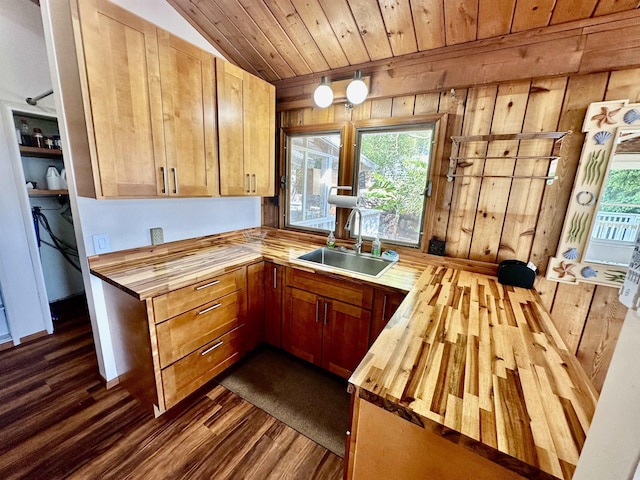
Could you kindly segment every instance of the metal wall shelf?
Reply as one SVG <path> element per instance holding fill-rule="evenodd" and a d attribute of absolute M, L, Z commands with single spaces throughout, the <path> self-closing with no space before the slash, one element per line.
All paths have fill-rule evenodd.
<path fill-rule="evenodd" d="M 455 178 L 516 178 L 539 179 L 547 180 L 547 184 L 551 184 L 558 178 L 555 174 L 556 164 L 561 157 L 560 152 L 563 139 L 572 132 L 567 131 L 563 132 L 541 132 L 510 134 L 477 135 L 467 136 L 452 136 L 452 149 L 449 164 L 449 168 L 446 176 L 449 183 Z M 536 156 L 458 156 L 460 144 L 478 142 L 486 142 L 488 147 L 489 142 L 504 141 L 531 141 L 534 140 L 555 140 L 552 155 Z M 466 167 L 472 165 L 474 160 L 507 160 L 535 160 L 544 159 L 550 161 L 548 175 L 542 176 L 492 175 L 476 174 L 456 174 L 457 167 Z"/>

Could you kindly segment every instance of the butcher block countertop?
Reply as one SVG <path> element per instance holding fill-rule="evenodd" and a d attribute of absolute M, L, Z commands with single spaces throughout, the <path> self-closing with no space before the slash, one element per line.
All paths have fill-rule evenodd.
<path fill-rule="evenodd" d="M 143 300 L 203 281 L 220 274 L 257 261 L 266 260 L 285 266 L 295 266 L 303 270 L 338 275 L 359 280 L 370 284 L 408 292 L 414 285 L 423 268 L 402 260 L 379 278 L 342 271 L 319 265 L 314 265 L 296 260 L 297 256 L 322 246 L 317 237 L 307 234 L 289 233 L 263 227 L 258 229 L 230 233 L 98 255 L 89 257 L 90 270 L 92 274 L 137 298 Z"/>
<path fill-rule="evenodd" d="M 443 267 L 430 266 L 425 268 L 418 281 L 373 345 L 349 381 L 351 393 L 469 449 L 527 478 L 572 478 L 595 408 L 597 393 L 574 356 L 569 353 L 535 291 L 500 284 L 495 277 Z"/>
<path fill-rule="evenodd" d="M 499 284 L 495 275 L 495 266 L 421 254 L 401 253 L 401 260 L 378 279 L 299 263 L 295 257 L 323 245 L 318 237 L 264 228 L 213 236 L 89 257 L 92 274 L 141 300 L 145 300 L 257 261 L 266 260 L 282 265 L 352 278 L 383 288 L 391 288 L 409 293 L 349 380 L 349 390 L 361 398 L 473 451 L 527 478 L 571 479 L 595 409 L 597 393 L 574 356 L 569 353 L 535 291 Z"/>

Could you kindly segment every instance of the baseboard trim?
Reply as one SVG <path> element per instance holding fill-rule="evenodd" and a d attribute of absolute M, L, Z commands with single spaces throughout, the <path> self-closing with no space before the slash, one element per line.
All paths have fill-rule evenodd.
<path fill-rule="evenodd" d="M 0 343 L 0 351 L 6 350 L 11 348 L 15 346 L 14 345 L 13 340 L 10 339 L 2 343 Z"/>
<path fill-rule="evenodd" d="M 105 384 L 106 389 L 108 390 L 116 386 L 120 383 L 120 381 L 119 377 L 114 378 L 114 379 L 107 381 L 103 378 L 103 380 Z"/>
<path fill-rule="evenodd" d="M 29 342 L 30 341 L 49 335 L 49 333 L 45 330 L 38 332 L 28 335 L 24 337 L 21 337 L 20 342 L 21 343 Z"/>

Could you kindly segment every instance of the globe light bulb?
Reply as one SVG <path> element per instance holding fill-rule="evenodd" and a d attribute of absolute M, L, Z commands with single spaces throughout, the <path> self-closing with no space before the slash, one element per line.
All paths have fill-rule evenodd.
<path fill-rule="evenodd" d="M 321 108 L 325 108 L 331 105 L 333 101 L 334 95 L 333 91 L 330 86 L 330 83 L 327 77 L 323 76 L 320 84 L 315 90 L 313 95 L 314 101 L 317 106 Z"/>
<path fill-rule="evenodd" d="M 362 75 L 360 70 L 357 70 L 354 76 L 354 80 L 351 81 L 347 87 L 346 91 L 346 95 L 349 102 L 354 105 L 357 105 L 363 102 L 366 98 L 368 94 L 368 87 L 362 79 Z"/>

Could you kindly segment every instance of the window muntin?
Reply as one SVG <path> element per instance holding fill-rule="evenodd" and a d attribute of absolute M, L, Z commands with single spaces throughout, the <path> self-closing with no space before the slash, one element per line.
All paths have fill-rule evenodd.
<path fill-rule="evenodd" d="M 428 186 L 435 127 L 434 123 L 412 125 L 399 125 L 391 127 L 365 128 L 356 130 L 355 181 L 356 192 L 361 199 L 363 218 L 363 237 L 374 238 L 378 235 L 383 242 L 412 246 L 420 246 L 425 207 L 425 193 Z M 355 228 L 351 235 L 358 234 Z"/>
<path fill-rule="evenodd" d="M 336 207 L 327 203 L 330 187 L 338 184 L 340 151 L 342 143 L 340 132 L 319 132 L 290 134 L 286 136 L 287 202 L 286 226 L 311 230 L 327 232 L 335 230 L 336 214 Z"/>

